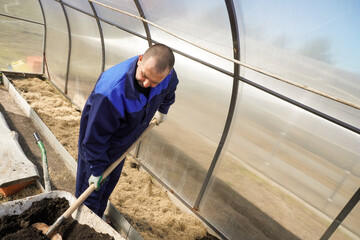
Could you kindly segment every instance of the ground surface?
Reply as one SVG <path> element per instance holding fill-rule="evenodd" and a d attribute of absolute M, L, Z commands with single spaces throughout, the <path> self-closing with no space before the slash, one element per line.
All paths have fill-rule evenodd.
<path fill-rule="evenodd" d="M 41 176 L 43 176 L 41 152 L 34 139 L 33 133 L 37 132 L 42 140 L 47 153 L 47 157 L 52 190 L 64 190 L 74 194 L 75 190 L 75 179 L 62 161 L 60 157 L 46 140 L 42 136 L 39 129 L 35 126 L 29 118 L 25 116 L 21 109 L 16 104 L 3 85 L 0 85 L 0 110 L 4 117 L 10 129 L 18 133 L 18 141 L 27 158 L 35 164 Z M 32 191 L 38 191 L 39 194 L 41 190 L 36 190 L 36 185 L 31 185 L 24 190 L 5 199 L 0 193 L 0 202 L 12 200 L 25 197 Z M 43 178 L 40 178 L 39 180 L 43 187 L 44 185 Z M 55 170 L 57 174 L 53 174 Z"/>
<path fill-rule="evenodd" d="M 214 237 L 208 234 L 205 227 L 198 219 L 191 215 L 180 211 L 170 200 L 167 196 L 165 190 L 153 184 L 151 177 L 143 171 L 140 171 L 136 168 L 130 168 L 132 159 L 127 159 L 120 180 L 116 189 L 111 197 L 111 201 L 141 235 L 145 240 L 150 239 L 214 239 Z M 68 101 L 55 90 L 48 82 L 37 79 L 28 79 L 26 80 L 14 80 L 13 83 L 20 93 L 28 102 L 67 150 L 74 159 L 77 159 L 77 141 L 79 128 L 80 112 Z M 49 168 L 51 180 L 54 189 L 60 189 L 74 193 L 75 185 L 75 180 L 67 170 L 64 165 L 57 165 L 61 160 L 55 160 L 54 163 L 49 158 Z M 32 139 L 32 135 L 33 127 L 26 126 L 19 122 L 18 116 L 22 114 L 20 110 L 15 116 L 10 110 L 8 120 L 15 121 L 21 126 L 23 126 L 27 129 L 21 129 L 16 125 L 18 132 L 25 133 L 21 136 L 31 136 L 30 140 L 23 138 L 20 142 L 21 146 L 26 149 L 25 154 L 31 156 L 31 160 L 37 162 L 37 166 L 40 171 L 41 167 L 41 155 L 39 150 L 39 156 L 33 156 L 37 152 L 36 145 Z M 25 117 L 21 120 L 31 125 L 31 121 Z M 30 152 L 28 144 L 33 144 L 34 148 Z M 47 151 L 51 153 L 52 150 L 45 144 Z M 15 129 L 15 124 L 9 125 L 10 129 Z M 12 101 L 10 97 L 5 101 Z M 6 95 L 5 93 L 0 96 Z"/>

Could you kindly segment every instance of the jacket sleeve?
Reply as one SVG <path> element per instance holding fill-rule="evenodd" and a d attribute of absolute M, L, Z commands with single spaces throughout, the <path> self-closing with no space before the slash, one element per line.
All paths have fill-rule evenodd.
<path fill-rule="evenodd" d="M 121 115 L 109 100 L 108 98 L 100 94 L 93 94 L 91 100 L 91 105 L 88 111 L 87 125 L 85 130 L 84 137 L 81 143 L 81 150 L 87 162 L 89 163 L 91 172 L 94 176 L 98 176 L 102 174 L 110 163 L 110 160 L 107 151 L 110 146 L 110 140 L 113 134 L 120 126 L 121 119 Z"/>
<path fill-rule="evenodd" d="M 177 75 L 174 69 L 173 68 L 169 86 L 169 90 L 159 108 L 159 111 L 164 114 L 167 114 L 171 105 L 175 102 L 175 93 L 177 86 L 177 85 L 179 82 Z"/>

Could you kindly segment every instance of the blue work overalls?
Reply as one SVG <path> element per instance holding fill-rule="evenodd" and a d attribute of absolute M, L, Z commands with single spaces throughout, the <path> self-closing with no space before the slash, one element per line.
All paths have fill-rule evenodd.
<path fill-rule="evenodd" d="M 147 127 L 152 119 L 157 110 L 165 114 L 168 112 L 170 105 L 174 103 L 175 99 L 175 92 L 178 81 L 174 68 L 162 82 L 155 87 L 150 89 L 148 98 L 143 94 L 139 93 L 134 84 L 136 84 L 135 79 L 138 57 L 134 57 L 114 66 L 101 74 L 83 109 L 80 125 L 78 148 L 78 162 L 76 184 L 76 197 L 80 196 L 82 192 L 88 188 L 88 180 L 91 175 L 100 176 L 110 164 L 117 160 L 138 138 Z M 94 191 L 84 202 L 92 211 L 101 217 L 107 205 L 108 199 L 119 179 L 123 167 L 124 161 L 118 165 L 108 177 L 107 181 L 102 186 L 99 191 Z"/>

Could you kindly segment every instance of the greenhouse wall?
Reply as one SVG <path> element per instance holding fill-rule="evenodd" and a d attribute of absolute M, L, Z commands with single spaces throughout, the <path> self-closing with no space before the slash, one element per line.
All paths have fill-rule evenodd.
<path fill-rule="evenodd" d="M 225 0 L 197 1 L 113 1 L 3 0 L 0 4 L 0 25 L 2 32 L 0 43 L 0 67 L 4 70 L 44 73 L 53 83 L 82 109 L 101 72 L 131 57 L 141 54 L 153 43 L 163 43 L 174 49 L 176 61 L 175 66 L 180 82 L 176 94 L 176 102 L 170 110 L 167 123 L 154 129 L 138 148 L 136 156 L 147 170 L 169 189 L 190 209 L 224 239 L 274 239 L 279 232 L 287 239 L 320 239 L 360 187 L 360 49 L 358 45 L 360 33 L 360 4 L 356 1 L 331 1 L 301 2 Z M 350 213 L 332 235 L 333 239 L 360 239 L 360 210 L 358 204 Z"/>

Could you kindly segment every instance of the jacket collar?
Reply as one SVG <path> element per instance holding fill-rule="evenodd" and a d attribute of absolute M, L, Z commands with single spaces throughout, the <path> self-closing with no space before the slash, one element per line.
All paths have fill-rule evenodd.
<path fill-rule="evenodd" d="M 127 99 L 135 99 L 139 100 L 139 93 L 135 87 L 134 85 L 135 81 L 135 77 L 137 66 L 138 58 L 140 57 L 135 57 L 133 62 L 130 66 L 126 74 L 125 83 L 125 95 Z"/>

